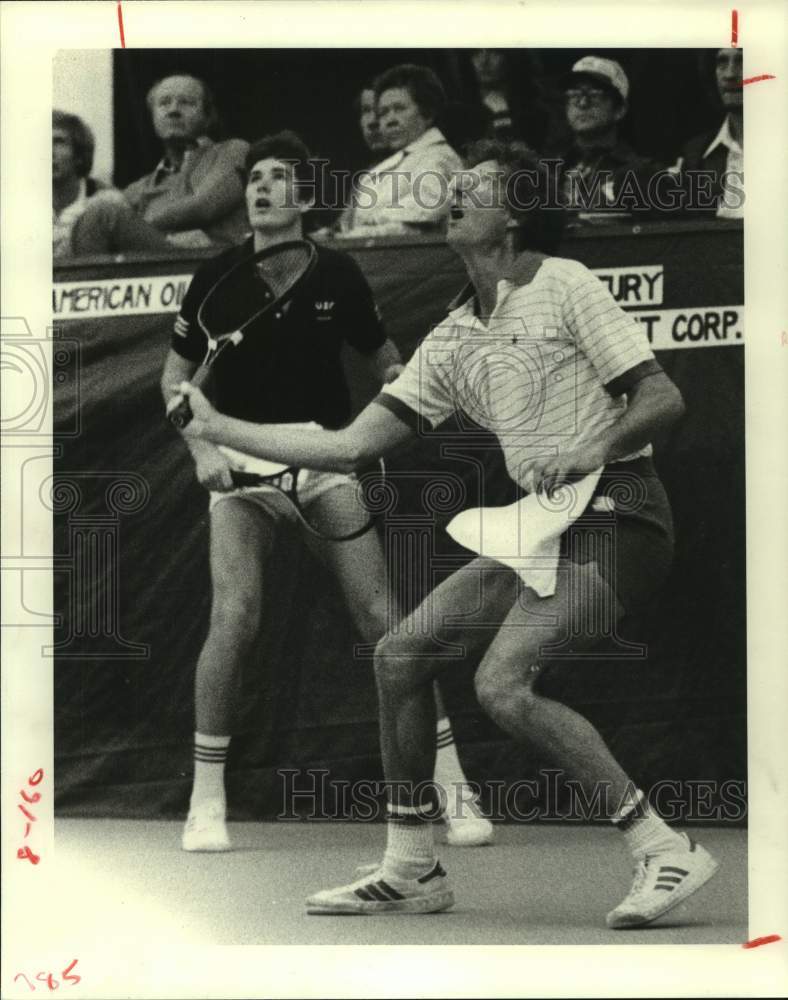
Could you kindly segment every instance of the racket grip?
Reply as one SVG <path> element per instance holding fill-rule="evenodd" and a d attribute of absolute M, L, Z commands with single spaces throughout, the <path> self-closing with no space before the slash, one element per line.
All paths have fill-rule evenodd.
<path fill-rule="evenodd" d="M 193 415 L 188 400 L 184 396 L 177 405 L 168 414 L 168 419 L 173 426 L 179 429 L 185 428 L 191 420 Z"/>
<path fill-rule="evenodd" d="M 248 487 L 260 485 L 262 481 L 260 475 L 256 473 L 246 472 L 239 470 L 230 470 L 230 474 L 233 485 L 237 487 Z"/>

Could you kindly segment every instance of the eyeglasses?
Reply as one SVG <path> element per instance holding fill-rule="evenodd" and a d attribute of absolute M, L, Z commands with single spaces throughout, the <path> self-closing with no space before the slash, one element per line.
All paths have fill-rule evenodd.
<path fill-rule="evenodd" d="M 605 100 L 609 99 L 610 95 L 607 91 L 599 89 L 570 89 L 566 91 L 566 98 L 569 103 L 578 104 L 581 100 L 585 100 L 591 103 L 601 103 Z"/>

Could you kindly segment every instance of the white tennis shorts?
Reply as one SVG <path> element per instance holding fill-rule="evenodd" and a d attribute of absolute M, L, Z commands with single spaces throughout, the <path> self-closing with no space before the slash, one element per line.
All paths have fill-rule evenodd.
<path fill-rule="evenodd" d="M 244 487 L 227 492 L 210 491 L 210 509 L 223 500 L 233 496 L 260 505 L 270 512 L 296 519 L 296 514 L 292 507 L 274 486 L 263 486 Z M 341 473 L 302 469 L 298 478 L 298 497 L 302 507 L 306 507 L 320 496 L 337 487 L 355 481 L 350 477 Z M 275 474 L 285 467 L 280 463 L 275 463 L 223 446 L 218 447 L 230 460 L 233 468 L 243 471 L 269 475 Z M 290 426 L 314 430 L 323 429 L 315 422 Z"/>

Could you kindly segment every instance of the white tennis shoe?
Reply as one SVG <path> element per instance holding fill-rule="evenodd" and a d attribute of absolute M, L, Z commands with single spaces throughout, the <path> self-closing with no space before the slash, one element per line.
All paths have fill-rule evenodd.
<path fill-rule="evenodd" d="M 490 820 L 483 816 L 480 811 L 477 798 L 468 786 L 464 785 L 460 790 L 460 798 L 458 802 L 448 802 L 446 810 L 442 817 L 445 823 L 447 844 L 456 847 L 470 847 L 490 845 L 494 837 L 494 827 Z"/>
<path fill-rule="evenodd" d="M 446 873 L 438 861 L 425 874 L 415 879 L 402 879 L 378 867 L 371 875 L 365 876 L 348 885 L 319 892 L 306 900 L 307 914 L 352 914 L 371 915 L 385 913 L 432 913 L 450 908 L 454 903 L 454 894 L 450 887 Z"/>
<path fill-rule="evenodd" d="M 614 929 L 623 929 L 643 926 L 652 922 L 678 905 L 702 887 L 717 871 L 718 863 L 705 849 L 682 834 L 685 846 L 672 850 L 649 855 L 635 867 L 633 886 L 626 898 L 607 915 L 607 927 Z"/>
<path fill-rule="evenodd" d="M 192 852 L 226 852 L 232 849 L 227 830 L 225 819 L 225 806 L 220 800 L 212 799 L 200 804 L 190 811 L 182 835 L 182 850 Z"/>

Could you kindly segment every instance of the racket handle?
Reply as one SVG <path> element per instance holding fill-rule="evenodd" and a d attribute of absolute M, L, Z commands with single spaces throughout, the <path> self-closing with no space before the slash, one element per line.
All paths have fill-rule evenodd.
<path fill-rule="evenodd" d="M 191 420 L 193 415 L 187 398 L 182 397 L 180 401 L 167 415 L 171 424 L 178 429 L 182 429 L 186 427 Z"/>
<path fill-rule="evenodd" d="M 237 487 L 248 487 L 260 485 L 262 481 L 260 475 L 256 473 L 246 472 L 239 470 L 230 470 L 230 474 L 233 485 Z"/>

